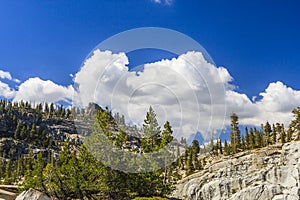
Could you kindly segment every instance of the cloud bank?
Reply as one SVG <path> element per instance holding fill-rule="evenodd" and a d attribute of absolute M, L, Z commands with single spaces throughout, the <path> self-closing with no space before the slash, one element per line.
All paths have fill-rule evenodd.
<path fill-rule="evenodd" d="M 0 82 L 0 97 L 3 97 L 9 99 L 13 97 L 14 97 L 15 93 L 15 91 L 14 90 L 10 88 L 8 84 L 4 83 L 1 81 Z"/>
<path fill-rule="evenodd" d="M 0 79 L 7 79 L 11 81 L 14 81 L 16 83 L 20 83 L 20 80 L 14 78 L 14 80 L 12 77 L 10 73 L 2 70 L 0 70 Z"/>
<path fill-rule="evenodd" d="M 30 78 L 21 84 L 16 92 L 14 97 L 14 101 L 18 101 L 23 100 L 36 103 L 49 102 L 54 102 L 63 101 L 71 104 L 71 100 L 74 92 L 72 85 L 67 87 L 56 84 L 53 82 L 49 80 L 44 81 L 37 77 L 34 78 Z"/>
<path fill-rule="evenodd" d="M 123 53 L 114 54 L 109 51 L 102 52 L 97 49 L 92 56 L 85 62 L 82 68 L 75 76 L 74 80 L 78 87 L 78 94 L 77 103 L 85 106 L 90 102 L 98 103 L 103 106 L 107 106 L 111 108 L 113 112 L 118 112 L 124 115 L 126 119 L 140 126 L 150 105 L 154 108 L 158 116 L 158 120 L 162 125 L 167 120 L 171 122 L 176 133 L 180 134 L 185 133 L 182 137 L 198 131 L 205 132 L 222 127 L 224 126 L 225 107 L 225 88 L 232 79 L 227 70 L 222 67 L 218 68 L 206 61 L 200 52 L 189 52 L 171 60 L 162 60 L 158 62 L 146 64 L 142 72 L 129 71 L 127 66 L 129 62 L 127 56 Z M 215 123 L 211 123 L 213 119 Z"/>
<path fill-rule="evenodd" d="M 240 118 L 240 124 L 249 125 L 258 125 L 267 121 L 274 123 L 278 122 L 288 124 L 292 117 L 291 110 L 299 105 L 300 99 L 300 92 L 288 87 L 281 82 L 270 83 L 264 92 L 260 92 L 261 100 L 257 101 L 253 101 L 246 95 L 234 91 L 235 86 L 232 83 L 233 79 L 225 67 L 217 67 L 207 62 L 200 52 L 188 52 L 170 60 L 163 60 L 153 63 L 145 64 L 142 72 L 128 71 L 128 57 L 123 53 L 114 54 L 109 51 L 102 51 L 96 50 L 91 57 L 87 59 L 80 71 L 75 76 L 74 81 L 78 85 L 77 104 L 87 105 L 90 102 L 96 102 L 103 106 L 107 106 L 111 108 L 113 112 L 118 112 L 125 115 L 126 118 L 139 125 L 142 123 L 146 112 L 150 105 L 154 107 L 161 125 L 167 120 L 171 122 L 176 133 L 186 137 L 193 133 L 200 131 L 205 138 L 210 137 L 210 132 L 222 129 L 230 123 L 229 118 L 230 114 L 234 112 L 238 114 Z"/>
<path fill-rule="evenodd" d="M 128 66 L 129 62 L 125 53 L 113 53 L 109 51 L 95 50 L 92 55 L 85 62 L 80 70 L 73 76 L 74 86 L 65 86 L 57 84 L 49 80 L 43 80 L 37 77 L 29 79 L 19 84 L 15 80 L 10 73 L 0 70 L 0 96 L 17 101 L 24 100 L 36 103 L 41 102 L 56 102 L 63 101 L 71 104 L 73 99 L 75 105 L 84 106 L 91 102 L 95 102 L 104 107 L 108 106 L 114 112 L 118 112 L 126 117 L 128 123 L 141 125 L 150 105 L 154 108 L 161 126 L 166 120 L 170 121 L 178 138 L 182 136 L 187 137 L 196 132 L 201 132 L 205 138 L 210 137 L 210 132 L 222 129 L 230 123 L 229 115 L 233 112 L 237 113 L 240 119 L 240 124 L 258 126 L 268 120 L 271 124 L 278 122 L 288 125 L 292 117 L 291 110 L 299 105 L 300 99 L 300 91 L 294 89 L 279 81 L 270 83 L 266 89 L 259 94 L 261 98 L 257 100 L 244 94 L 236 92 L 232 83 L 233 79 L 226 68 L 208 63 L 200 52 L 188 52 L 170 60 L 162 60 L 157 62 L 145 64 L 142 71 L 129 70 Z M 16 89 L 12 88 L 4 80 L 12 81 L 18 85 Z"/>
<path fill-rule="evenodd" d="M 10 73 L 2 70 L 0 70 L 0 79 L 11 81 L 10 85 L 0 80 L 0 96 L 14 101 L 28 101 L 32 103 L 55 102 L 62 101 L 71 104 L 72 97 L 74 92 L 73 86 L 65 86 L 59 85 L 55 83 L 50 80 L 43 80 L 37 77 L 33 78 L 30 78 L 22 83 L 17 79 L 12 77 Z M 16 86 L 11 88 L 12 83 Z"/>

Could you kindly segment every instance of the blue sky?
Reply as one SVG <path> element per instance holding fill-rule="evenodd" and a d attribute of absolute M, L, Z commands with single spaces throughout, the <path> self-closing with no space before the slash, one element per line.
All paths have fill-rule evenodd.
<path fill-rule="evenodd" d="M 188 35 L 203 45 L 212 57 L 217 65 L 224 65 L 234 77 L 235 84 L 239 86 L 239 90 L 251 96 L 257 95 L 272 81 L 280 80 L 293 88 L 300 89 L 298 78 L 300 70 L 300 14 L 298 10 L 300 5 L 299 1 L 186 1 L 174 0 L 171 5 L 160 4 L 145 0 L 136 0 L 120 1 L 113 0 L 109 1 L 2 1 L 0 9 L 0 67 L 24 81 L 29 77 L 38 76 L 44 79 L 50 79 L 61 84 L 68 84 L 72 82 L 67 74 L 76 72 L 89 52 L 101 41 L 119 32 L 138 27 L 150 26 L 170 28 Z"/>
<path fill-rule="evenodd" d="M 292 102 L 297 102 L 298 98 L 300 65 L 300 14 L 299 10 L 300 2 L 291 0 L 287 2 L 266 0 L 260 1 L 244 1 L 220 0 L 202 1 L 176 0 L 170 1 L 160 0 L 133 0 L 87 1 L 83 0 L 71 1 L 40 1 L 28 0 L 26 1 L 2 1 L 0 8 L 0 70 L 10 73 L 12 77 L 20 80 L 21 84 L 32 77 L 38 77 L 42 80 L 50 80 L 59 85 L 67 87 L 73 83 L 72 79 L 68 74 L 76 74 L 90 51 L 100 42 L 120 32 L 139 27 L 160 27 L 172 29 L 183 33 L 194 39 L 204 47 L 213 59 L 217 66 L 224 66 L 228 71 L 233 79 L 232 83 L 236 86 L 235 91 L 241 94 L 238 98 L 246 100 L 242 94 L 246 94 L 250 99 L 269 88 L 272 98 L 265 93 L 270 103 L 280 88 L 291 93 Z M 173 55 L 159 51 L 147 51 L 128 54 L 129 61 L 134 64 L 157 61 L 163 58 L 169 58 Z M 46 83 L 36 79 L 34 80 L 42 84 L 66 91 L 65 88 L 58 87 L 50 82 Z M 290 112 L 290 106 L 283 107 L 277 109 L 280 118 L 282 113 Z M 5 80 L 12 87 L 16 83 Z M 270 116 L 261 114 L 258 119 L 265 119 L 261 116 Z M 291 91 L 286 87 L 292 87 Z M 277 104 L 283 104 L 279 100 Z M 289 102 L 290 98 L 284 101 Z M 275 83 L 270 87 L 270 83 Z"/>

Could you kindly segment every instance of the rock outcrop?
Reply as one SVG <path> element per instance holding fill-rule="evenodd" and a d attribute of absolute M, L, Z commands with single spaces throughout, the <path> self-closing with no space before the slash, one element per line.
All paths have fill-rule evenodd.
<path fill-rule="evenodd" d="M 30 190 L 24 191 L 18 196 L 17 196 L 16 200 L 50 200 L 52 199 L 43 193 L 33 189 L 28 189 Z"/>
<path fill-rule="evenodd" d="M 219 200 L 226 199 L 237 200 L 296 200 L 300 199 L 300 142 L 298 141 L 282 145 L 275 145 L 258 150 L 255 150 L 232 157 L 224 157 L 206 166 L 204 170 L 189 176 L 178 182 L 176 189 L 172 196 L 179 199 L 185 199 L 192 200 L 196 199 L 203 200 Z"/>
<path fill-rule="evenodd" d="M 16 194 L 12 192 L 0 189 L 0 200 L 4 199 L 5 200 L 14 200 L 16 198 Z"/>

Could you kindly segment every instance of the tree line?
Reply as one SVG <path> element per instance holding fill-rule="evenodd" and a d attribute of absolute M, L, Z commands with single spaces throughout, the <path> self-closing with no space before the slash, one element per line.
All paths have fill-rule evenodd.
<path fill-rule="evenodd" d="M 142 196 L 146 197 L 159 196 L 163 197 L 170 193 L 172 188 L 170 180 L 173 178 L 170 167 L 156 171 L 136 173 L 132 173 L 120 171 L 113 169 L 106 163 L 101 162 L 93 153 L 91 153 L 85 145 L 81 145 L 66 141 L 60 152 L 59 158 L 52 157 L 47 161 L 40 152 L 33 161 L 31 166 L 27 171 L 25 177 L 25 188 L 34 188 L 46 193 L 59 199 L 73 198 L 86 199 L 131 199 L 135 197 Z M 126 142 L 130 142 L 129 137 L 122 128 L 118 128 L 117 124 L 108 109 L 101 110 L 96 111 L 94 129 L 92 135 L 88 137 L 89 141 L 94 143 L 105 138 L 114 144 L 117 148 L 125 150 Z M 126 151 L 131 151 L 136 154 L 141 154 L 151 151 L 155 151 L 173 140 L 172 129 L 168 121 L 165 123 L 164 130 L 161 132 L 153 110 L 150 106 L 144 122 L 143 129 L 148 134 L 143 137 L 140 142 L 140 150 L 137 152 L 127 147 Z M 108 150 L 101 152 L 101 156 L 106 156 Z M 168 170 L 168 176 L 165 175 Z M 87 143 L 88 146 L 93 145 Z"/>
<path fill-rule="evenodd" d="M 83 199 L 129 199 L 139 196 L 166 196 L 171 192 L 173 183 L 185 176 L 204 169 L 211 156 L 230 155 L 275 144 L 282 144 L 293 140 L 293 133 L 300 132 L 300 107 L 296 108 L 292 111 L 294 118 L 287 129 L 280 123 L 271 124 L 267 122 L 259 127 L 246 127 L 244 133 L 240 132 L 238 115 L 234 113 L 230 116 L 231 123 L 230 140 L 212 139 L 210 143 L 201 146 L 196 139 L 189 145 L 184 137 L 179 143 L 173 136 L 172 126 L 167 120 L 162 127 L 159 126 L 155 112 L 150 106 L 141 128 L 133 127 L 126 125 L 125 118 L 117 113 L 113 116 L 109 110 L 90 104 L 89 108 L 83 109 L 74 108 L 68 109 L 52 104 L 38 104 L 34 107 L 28 102 L 13 103 L 0 99 L 0 123 L 5 124 L 6 130 L 0 130 L 0 138 L 10 137 L 21 143 L 28 144 L 29 150 L 26 154 L 18 154 L 14 148 L 4 151 L 0 145 L 0 179 L 3 183 L 16 184 L 24 184 L 26 188 L 35 188 L 59 199 L 66 199 L 67 197 Z M 97 141 L 106 140 L 124 152 L 129 151 L 138 156 L 161 150 L 169 144 L 173 142 L 175 148 L 171 149 L 168 153 L 176 159 L 169 165 L 159 170 L 151 172 L 129 173 L 112 169 L 108 163 L 100 162 L 96 154 L 91 153 L 89 148 Z M 90 119 L 93 114 L 95 119 L 92 134 L 87 137 L 85 145 L 80 144 L 67 140 L 62 144 L 54 140 L 40 124 L 42 120 L 51 119 L 71 120 Z M 139 171 L 138 164 L 133 157 L 132 167 Z M 97 155 L 105 156 L 107 151 L 113 151 L 113 149 L 105 149 Z M 43 147 L 46 151 L 33 152 L 35 147 Z M 55 144 L 60 149 L 59 153 L 53 150 Z M 107 162 L 121 162 L 116 159 L 111 159 Z M 91 113 L 91 107 L 96 108 Z M 182 155 L 180 149 L 184 149 Z"/>

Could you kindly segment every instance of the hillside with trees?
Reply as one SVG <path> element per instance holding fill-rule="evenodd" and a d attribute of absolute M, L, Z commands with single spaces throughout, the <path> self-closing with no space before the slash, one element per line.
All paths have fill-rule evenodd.
<path fill-rule="evenodd" d="M 124 116 L 112 113 L 107 109 L 91 103 L 86 109 L 68 108 L 47 103 L 35 105 L 25 102 L 14 103 L 4 100 L 0 100 L 0 184 L 8 184 L 21 185 L 26 189 L 33 188 L 43 192 L 48 195 L 60 199 L 72 198 L 77 199 L 131 199 L 137 197 L 165 197 L 171 194 L 174 184 L 179 180 L 196 172 L 201 172 L 215 158 L 234 155 L 243 152 L 262 148 L 277 144 L 283 144 L 299 138 L 300 126 L 300 107 L 293 110 L 294 118 L 287 129 L 281 123 L 271 124 L 267 121 L 259 127 L 246 127 L 245 130 L 240 130 L 238 117 L 237 113 L 232 113 L 230 118 L 231 122 L 230 141 L 213 138 L 206 144 L 200 144 L 196 139 L 189 145 L 184 137 L 179 141 L 173 138 L 172 126 L 167 120 L 161 128 L 156 118 L 155 112 L 151 106 L 145 116 L 144 122 L 141 128 L 126 125 Z M 167 166 L 153 172 L 145 172 L 139 168 L 141 163 L 136 163 L 136 158 L 141 156 L 147 159 L 147 154 L 159 151 L 164 151 L 164 155 L 168 155 L 168 158 L 173 158 L 173 162 Z M 132 157 L 126 158 L 128 163 L 133 163 L 130 167 L 138 173 L 120 171 L 110 167 L 122 163 L 118 156 L 105 158 L 108 151 L 112 155 L 121 155 L 114 152 L 131 153 Z M 108 149 L 104 146 L 96 146 L 97 152 L 90 150 L 94 145 L 105 144 L 103 140 L 112 145 L 113 149 Z M 174 148 L 165 150 L 166 146 L 171 144 Z M 156 161 L 163 162 L 165 158 L 161 157 Z"/>

